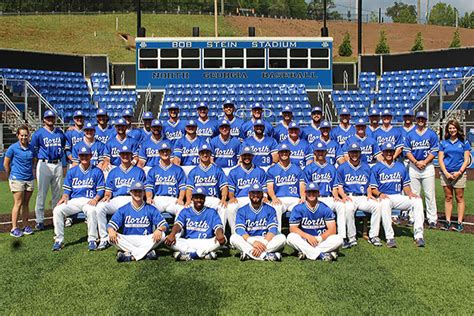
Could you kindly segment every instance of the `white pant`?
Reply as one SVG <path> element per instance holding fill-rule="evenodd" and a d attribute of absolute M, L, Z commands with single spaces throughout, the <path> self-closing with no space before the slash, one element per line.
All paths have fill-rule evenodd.
<path fill-rule="evenodd" d="M 300 198 L 294 197 L 278 197 L 278 198 L 281 202 L 281 204 L 277 205 L 271 204 L 271 206 L 275 208 L 277 215 L 278 223 L 278 227 L 279 231 L 281 231 L 282 223 L 282 215 L 287 211 L 291 212 L 295 206 L 297 206 L 300 202 Z"/>
<path fill-rule="evenodd" d="M 317 199 L 321 202 L 322 202 L 328 206 L 332 211 L 336 213 L 337 217 L 336 219 L 337 227 L 337 233 L 343 237 L 346 236 L 346 217 L 344 203 L 340 202 L 335 202 L 333 198 L 334 197 L 320 197 Z"/>
<path fill-rule="evenodd" d="M 64 222 L 66 217 L 76 214 L 82 211 L 86 215 L 88 231 L 88 241 L 96 241 L 98 236 L 97 227 L 97 223 L 95 211 L 95 207 L 87 203 L 92 199 L 88 198 L 80 197 L 82 198 L 74 198 L 69 200 L 66 204 L 64 203 L 55 207 L 53 211 L 53 219 L 55 238 L 54 236 L 55 242 L 59 242 L 62 243 L 64 240 L 64 228 L 65 224 Z"/>
<path fill-rule="evenodd" d="M 355 212 L 358 210 L 371 213 L 370 229 L 369 234 L 370 238 L 379 236 L 380 225 L 381 219 L 381 207 L 379 202 L 375 200 L 369 199 L 365 196 L 349 196 L 352 201 L 348 201 L 344 203 L 345 207 L 346 220 L 347 228 L 347 236 L 340 236 L 344 238 L 355 239 L 356 235 Z M 387 219 L 390 220 L 390 217 Z"/>
<path fill-rule="evenodd" d="M 305 254 L 308 259 L 315 260 L 319 257 L 320 254 L 324 252 L 326 253 L 330 252 L 335 251 L 343 244 L 343 238 L 339 235 L 332 235 L 314 247 L 309 244 L 306 240 L 298 234 L 294 233 L 290 233 L 287 237 L 287 241 L 288 245 L 296 250 Z"/>
<path fill-rule="evenodd" d="M 221 220 L 223 227 L 224 232 L 227 220 L 227 208 L 222 206 L 220 203 L 221 199 L 214 197 L 206 196 L 205 201 L 205 206 L 208 207 L 216 209 Z"/>
<path fill-rule="evenodd" d="M 38 194 L 37 194 L 35 211 L 37 223 L 44 223 L 44 218 L 45 202 L 49 188 L 51 187 L 52 195 L 52 207 L 54 208 L 58 202 L 61 196 L 62 189 L 62 185 L 63 171 L 61 162 L 55 164 L 43 162 L 44 161 L 39 160 L 37 164 L 36 171 L 37 180 L 38 186 Z"/>
<path fill-rule="evenodd" d="M 180 213 L 179 212 L 185 207 L 176 203 L 177 199 L 177 198 L 169 196 L 155 196 L 153 201 L 155 206 L 161 213 L 166 212 L 176 216 Z"/>
<path fill-rule="evenodd" d="M 233 247 L 248 255 L 250 257 L 255 260 L 260 260 L 260 261 L 264 260 L 267 253 L 279 252 L 283 249 L 286 243 L 286 237 L 282 234 L 278 234 L 273 237 L 268 243 L 266 247 L 266 251 L 262 253 L 259 257 L 255 257 L 252 253 L 253 247 L 253 243 L 256 241 L 262 241 L 266 238 L 263 236 L 258 236 L 250 237 L 246 240 L 241 236 L 237 234 L 232 234 L 230 238 L 230 242 Z"/>
<path fill-rule="evenodd" d="M 236 217 L 238 209 L 250 203 L 250 201 L 249 197 L 239 197 L 235 199 L 237 199 L 237 203 L 229 203 L 228 205 L 228 209 L 227 220 L 228 220 L 232 235 L 233 234 L 235 234 L 235 231 Z"/>
<path fill-rule="evenodd" d="M 111 199 L 107 202 L 99 202 L 96 207 L 95 210 L 98 226 L 98 230 L 101 242 L 104 241 L 108 241 L 107 222 L 107 215 L 113 214 L 121 207 L 132 201 L 131 196 L 118 196 Z"/>
<path fill-rule="evenodd" d="M 392 227 L 392 223 L 391 216 L 392 209 L 398 209 L 402 211 L 408 211 L 413 210 L 414 218 L 414 239 L 423 238 L 423 224 L 424 220 L 423 205 L 421 198 L 410 198 L 406 196 L 399 194 L 395 194 L 393 195 L 388 195 L 389 199 L 382 199 L 381 204 L 382 222 L 385 232 L 386 238 L 390 239 L 394 238 L 394 232 Z"/>
<path fill-rule="evenodd" d="M 148 252 L 157 247 L 163 242 L 165 238 L 164 232 L 160 241 L 156 243 L 153 240 L 153 234 L 145 235 L 128 235 L 118 234 L 118 243 L 114 245 L 119 249 L 125 252 L 129 252 L 135 259 L 137 261 L 145 257 Z"/>
<path fill-rule="evenodd" d="M 181 166 L 181 167 L 183 170 L 186 176 L 188 176 L 190 172 L 195 166 L 193 165 L 189 166 Z"/>
<path fill-rule="evenodd" d="M 182 254 L 192 253 L 194 252 L 201 258 L 202 258 L 209 253 L 216 250 L 220 248 L 219 242 L 214 238 L 203 239 L 177 238 L 175 244 L 169 247 L 173 250 L 179 252 Z"/>
<path fill-rule="evenodd" d="M 428 221 L 436 223 L 438 218 L 437 217 L 437 208 L 435 194 L 435 169 L 433 164 L 431 162 L 424 170 L 420 170 L 412 163 L 410 163 L 409 168 L 409 174 L 411 181 L 410 185 L 413 192 L 421 197 L 421 187 L 423 187 L 424 195 L 425 196 L 426 214 Z"/>

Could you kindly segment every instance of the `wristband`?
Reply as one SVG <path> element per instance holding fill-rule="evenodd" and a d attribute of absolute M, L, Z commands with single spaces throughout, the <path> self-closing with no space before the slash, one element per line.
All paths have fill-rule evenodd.
<path fill-rule="evenodd" d="M 323 240 L 324 239 L 320 236 L 316 236 L 316 241 L 317 239 L 318 243 L 321 243 Z"/>

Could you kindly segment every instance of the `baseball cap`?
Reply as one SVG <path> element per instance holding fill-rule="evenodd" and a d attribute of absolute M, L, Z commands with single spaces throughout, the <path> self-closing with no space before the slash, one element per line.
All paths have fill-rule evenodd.
<path fill-rule="evenodd" d="M 108 116 L 108 115 L 105 109 L 100 108 L 100 109 L 97 110 L 96 116 L 100 116 L 103 115 Z"/>
<path fill-rule="evenodd" d="M 157 119 L 154 119 L 151 124 L 151 127 L 161 127 L 162 125 L 162 124 L 161 120 Z"/>
<path fill-rule="evenodd" d="M 371 109 L 368 116 L 371 117 L 376 116 L 380 116 L 380 112 L 376 109 L 372 109 L 372 111 Z"/>
<path fill-rule="evenodd" d="M 353 151 L 361 151 L 361 148 L 359 144 L 357 143 L 353 143 L 351 144 L 350 144 L 348 148 L 348 152 Z"/>
<path fill-rule="evenodd" d="M 253 149 L 249 146 L 246 146 L 242 148 L 240 152 L 240 155 L 249 154 L 254 155 Z"/>
<path fill-rule="evenodd" d="M 211 148 L 210 145 L 206 144 L 202 144 L 199 148 L 199 153 L 201 153 L 203 151 L 207 151 L 211 152 Z"/>
<path fill-rule="evenodd" d="M 208 105 L 206 103 L 202 102 L 200 102 L 197 107 L 197 109 L 201 108 L 205 108 L 208 109 Z"/>
<path fill-rule="evenodd" d="M 50 110 L 46 110 L 48 111 L 44 112 L 43 118 L 52 117 L 56 117 L 56 116 L 55 112 L 54 112 Z"/>
<path fill-rule="evenodd" d="M 386 109 L 382 111 L 381 116 L 393 116 L 393 115 L 390 109 Z"/>
<path fill-rule="evenodd" d="M 282 113 L 286 112 L 291 113 L 293 112 L 290 106 L 285 106 L 282 111 Z"/>
<path fill-rule="evenodd" d="M 346 108 L 345 107 L 341 109 L 339 113 L 340 117 L 342 115 L 350 115 L 350 111 Z"/>
<path fill-rule="evenodd" d="M 229 126 L 230 128 L 230 124 L 228 120 L 224 119 L 223 119 L 219 121 L 219 127 L 225 126 Z"/>
<path fill-rule="evenodd" d="M 131 148 L 125 145 L 121 147 L 120 146 L 119 153 L 132 153 L 132 152 Z"/>
<path fill-rule="evenodd" d="M 414 116 L 414 112 L 410 109 L 405 109 L 402 116 Z"/>
<path fill-rule="evenodd" d="M 427 113 L 423 111 L 419 111 L 416 115 L 417 120 L 418 118 L 422 118 L 427 119 Z"/>
<path fill-rule="evenodd" d="M 288 127 L 288 129 L 300 129 L 300 126 L 295 122 L 291 122 Z"/>
<path fill-rule="evenodd" d="M 314 182 L 311 182 L 306 185 L 305 191 L 318 191 L 319 193 L 319 186 L 318 184 Z"/>
<path fill-rule="evenodd" d="M 95 126 L 90 122 L 88 122 L 84 124 L 83 130 L 95 130 Z"/>
<path fill-rule="evenodd" d="M 263 106 L 259 103 L 255 103 L 253 104 L 251 109 L 253 110 L 254 109 L 263 109 Z"/>
<path fill-rule="evenodd" d="M 138 181 L 133 181 L 128 191 L 129 191 L 129 193 L 134 190 L 137 191 L 143 191 L 145 190 L 145 186 L 142 182 Z"/>
<path fill-rule="evenodd" d="M 284 143 L 280 143 L 277 148 L 277 150 L 278 152 L 283 151 L 290 151 L 290 149 L 288 145 Z"/>
<path fill-rule="evenodd" d="M 320 141 L 316 141 L 313 146 L 313 151 L 327 151 L 327 145 L 324 143 Z"/>
<path fill-rule="evenodd" d="M 313 108 L 312 109 L 311 113 L 320 112 L 322 113 L 322 108 L 318 106 L 316 106 Z"/>
<path fill-rule="evenodd" d="M 86 146 L 81 146 L 78 151 L 78 155 L 85 154 L 92 154 L 90 147 Z"/>
<path fill-rule="evenodd" d="M 164 141 L 162 142 L 161 143 L 159 149 L 159 151 L 164 150 L 171 150 L 171 146 L 169 142 L 168 141 Z"/>
<path fill-rule="evenodd" d="M 263 192 L 263 189 L 260 184 L 256 183 L 250 186 L 252 187 L 249 188 L 249 192 Z"/>
<path fill-rule="evenodd" d="M 144 120 L 151 120 L 153 119 L 153 115 L 152 112 L 145 112 L 142 118 Z"/>
<path fill-rule="evenodd" d="M 204 189 L 200 187 L 196 187 L 198 188 L 194 188 L 192 192 L 193 197 L 195 195 L 201 195 L 205 196 L 206 195 Z"/>
<path fill-rule="evenodd" d="M 320 122 L 320 129 L 323 128 L 332 128 L 331 123 L 325 120 L 324 120 Z"/>
<path fill-rule="evenodd" d="M 80 117 L 85 117 L 85 115 L 83 111 L 79 110 L 78 110 L 74 112 L 73 117 L 73 118 Z"/>
<path fill-rule="evenodd" d="M 179 106 L 175 103 L 170 103 L 172 104 L 168 104 L 166 107 L 167 110 L 175 109 L 179 109 Z"/>
<path fill-rule="evenodd" d="M 260 119 L 259 119 L 255 121 L 253 125 L 256 126 L 265 126 L 264 122 Z"/>
<path fill-rule="evenodd" d="M 231 100 L 225 100 L 223 104 L 223 107 L 227 105 L 231 105 L 231 106 L 235 107 L 235 105 L 233 101 Z"/>
<path fill-rule="evenodd" d="M 355 126 L 365 126 L 367 125 L 367 121 L 365 119 L 361 118 L 360 118 L 356 120 Z"/>
<path fill-rule="evenodd" d="M 395 147 L 394 143 L 390 142 L 388 142 L 384 143 L 381 147 L 382 152 L 383 151 L 388 150 L 395 150 Z"/>
<path fill-rule="evenodd" d="M 194 120 L 188 120 L 186 123 L 186 127 L 191 126 L 192 126 L 196 127 L 197 125 L 196 121 Z"/>
<path fill-rule="evenodd" d="M 122 117 L 132 117 L 133 115 L 132 111 L 128 109 L 124 110 L 122 113 Z"/>
<path fill-rule="evenodd" d="M 127 125 L 126 121 L 122 118 L 121 118 L 117 120 L 116 120 L 114 125 L 117 126 L 123 126 Z"/>

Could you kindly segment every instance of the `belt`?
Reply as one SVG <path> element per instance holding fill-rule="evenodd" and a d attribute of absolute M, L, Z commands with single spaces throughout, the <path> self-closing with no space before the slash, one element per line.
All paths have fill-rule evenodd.
<path fill-rule="evenodd" d="M 43 159 L 38 159 L 43 162 L 55 164 L 60 162 L 60 160 L 58 159 L 53 160 Z"/>
<path fill-rule="evenodd" d="M 345 195 L 350 196 L 365 196 L 366 194 L 359 193 L 361 194 L 357 193 L 348 193 Z"/>

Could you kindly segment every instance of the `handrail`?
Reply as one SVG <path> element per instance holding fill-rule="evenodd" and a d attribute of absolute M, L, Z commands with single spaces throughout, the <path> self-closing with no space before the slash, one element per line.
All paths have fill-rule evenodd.
<path fill-rule="evenodd" d="M 318 101 L 322 101 L 324 104 L 324 94 L 321 83 L 318 83 L 317 94 L 318 92 Z"/>
<path fill-rule="evenodd" d="M 467 73 L 463 76 L 463 79 L 470 77 L 472 77 L 474 74 L 474 67 L 471 67 Z"/>
<path fill-rule="evenodd" d="M 46 108 L 47 108 L 55 113 L 56 113 L 57 119 L 58 119 L 60 124 L 64 124 L 64 122 L 60 116 L 58 114 L 55 108 L 51 105 L 47 99 L 43 97 L 41 93 L 39 93 L 33 85 L 26 80 L 24 80 L 26 85 L 41 101 L 41 102 L 45 104 Z"/>
<path fill-rule="evenodd" d="M 451 105 L 446 111 L 445 119 L 446 118 L 448 118 L 464 101 L 470 94 L 474 89 L 474 76 L 472 76 L 463 81 L 464 90 L 463 91 L 458 97 Z M 465 82 L 467 81 L 471 81 L 469 83 Z"/>
<path fill-rule="evenodd" d="M 16 119 L 22 123 L 26 123 L 25 122 L 22 116 L 22 113 L 17 107 L 9 98 L 4 92 L 3 90 L 0 90 L 0 97 L 3 101 L 10 112 L 11 111 L 16 117 Z"/>
<path fill-rule="evenodd" d="M 441 79 L 437 81 L 435 85 L 433 85 L 431 89 L 428 90 L 418 102 L 414 105 L 413 110 L 414 111 L 416 111 L 431 95 L 433 93 L 439 88 L 440 84 L 442 79 Z"/>
<path fill-rule="evenodd" d="M 125 86 L 125 74 L 124 70 L 122 70 L 121 75 L 121 91 L 123 91 L 123 87 Z"/>
<path fill-rule="evenodd" d="M 347 92 L 348 88 L 348 74 L 346 70 L 344 70 L 343 75 L 343 87 Z"/>

